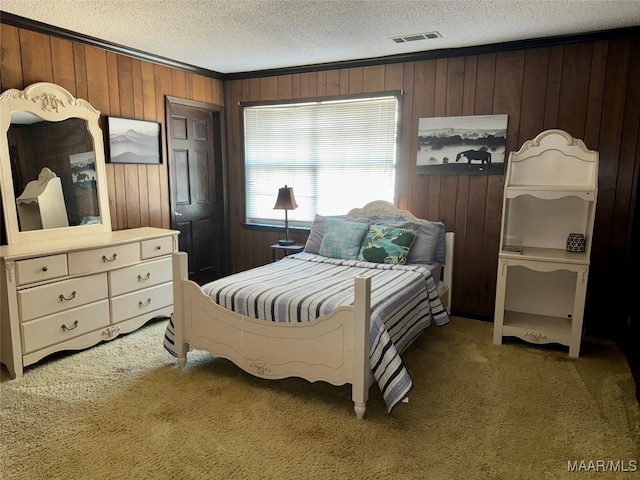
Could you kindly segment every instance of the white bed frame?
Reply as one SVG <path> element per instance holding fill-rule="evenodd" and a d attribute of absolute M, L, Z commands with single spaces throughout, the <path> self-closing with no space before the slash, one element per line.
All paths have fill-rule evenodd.
<path fill-rule="evenodd" d="M 353 307 L 339 307 L 327 315 L 305 324 L 272 323 L 245 317 L 220 306 L 202 292 L 200 286 L 188 280 L 187 253 L 179 252 L 173 255 L 175 351 L 180 369 L 186 365 L 186 355 L 190 348 L 208 351 L 215 357 L 226 358 L 250 374 L 267 379 L 298 377 L 313 382 L 322 380 L 334 385 L 351 384 L 355 413 L 358 419 L 364 418 L 370 385 L 373 381 L 369 358 L 370 318 L 370 278 L 355 278 L 355 301 Z M 350 215 L 377 215 L 402 217 L 415 222 L 419 220 L 408 211 L 398 209 L 388 202 L 375 201 L 362 208 L 349 211 Z M 438 289 L 445 307 L 450 312 L 454 233 L 447 232 L 446 268 Z"/>

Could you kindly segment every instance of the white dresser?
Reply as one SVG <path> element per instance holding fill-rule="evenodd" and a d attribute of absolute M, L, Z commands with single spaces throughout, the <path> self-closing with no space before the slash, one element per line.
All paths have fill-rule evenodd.
<path fill-rule="evenodd" d="M 146 227 L 46 241 L 1 246 L 0 359 L 14 378 L 22 375 L 24 367 L 30 365 L 55 352 L 82 349 L 135 330 L 153 318 L 160 316 L 168 316 L 173 312 L 171 254 L 177 251 L 177 231 Z"/>

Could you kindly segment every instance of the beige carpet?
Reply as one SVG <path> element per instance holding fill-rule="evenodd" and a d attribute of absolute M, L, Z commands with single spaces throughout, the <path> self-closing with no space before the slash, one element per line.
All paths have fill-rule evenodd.
<path fill-rule="evenodd" d="M 182 373 L 161 346 L 165 321 L 155 322 L 134 333 L 83 352 L 58 356 L 27 370 L 22 380 L 10 380 L 3 366 L 1 380 L 1 479 L 118 479 L 485 479 L 640 478 L 640 409 L 634 395 L 634 381 L 620 351 L 609 342 L 585 340 L 581 359 L 569 359 L 563 350 L 539 348 L 513 342 L 500 346 L 491 345 L 491 323 L 455 318 L 446 327 L 430 327 L 404 356 L 415 385 L 410 402 L 387 416 L 378 388 L 373 386 L 365 420 L 359 422 L 353 413 L 349 388 L 297 380 L 267 381 L 251 377 L 225 360 L 215 360 L 203 352 L 191 353 L 187 369 Z M 636 461 L 638 473 L 603 472 L 598 461 L 632 471 Z M 569 463 L 582 469 L 581 473 L 567 471 Z"/>

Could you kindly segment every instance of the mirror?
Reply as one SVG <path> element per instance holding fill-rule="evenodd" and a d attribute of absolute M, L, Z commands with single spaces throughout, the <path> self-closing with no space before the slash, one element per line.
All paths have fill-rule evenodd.
<path fill-rule="evenodd" d="M 48 83 L 36 83 L 22 91 L 14 89 L 3 92 L 0 96 L 0 183 L 8 244 L 14 244 L 62 238 L 73 236 L 111 231 L 102 133 L 98 124 L 99 112 L 84 100 L 76 99 L 62 87 Z"/>

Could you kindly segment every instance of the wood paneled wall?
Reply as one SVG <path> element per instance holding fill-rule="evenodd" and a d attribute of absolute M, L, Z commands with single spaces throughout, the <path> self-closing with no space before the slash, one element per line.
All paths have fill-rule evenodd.
<path fill-rule="evenodd" d="M 0 91 L 12 88 L 22 89 L 35 82 L 53 82 L 65 88 L 76 97 L 86 99 L 101 112 L 101 126 L 104 132 L 104 116 L 115 116 L 160 122 L 162 126 L 162 161 L 161 165 L 107 164 L 107 172 L 111 222 L 114 230 L 151 226 L 169 228 L 170 223 L 167 161 L 166 163 L 165 95 L 223 105 L 223 81 L 106 51 L 102 49 L 13 26 L 2 24 L 0 31 L 1 50 Z"/>
<path fill-rule="evenodd" d="M 586 314 L 587 333 L 614 337 L 632 298 L 635 277 L 628 267 L 631 247 L 633 218 L 640 164 L 639 132 L 640 98 L 640 40 L 638 36 L 485 54 L 229 80 L 219 80 L 121 55 L 84 44 L 5 24 L 1 26 L 0 90 L 24 87 L 39 80 L 57 83 L 79 98 L 85 98 L 104 114 L 165 122 L 165 95 L 226 106 L 227 170 L 232 270 L 237 271 L 270 262 L 269 246 L 280 238 L 280 231 L 245 228 L 242 129 L 239 102 L 276 99 L 286 100 L 299 98 L 397 90 L 403 90 L 401 145 L 398 158 L 397 204 L 424 218 L 444 221 L 456 234 L 453 304 L 455 313 L 490 318 L 493 313 L 504 176 L 416 175 L 417 125 L 420 117 L 508 113 L 508 151 L 517 149 L 524 141 L 549 128 L 562 128 L 600 152 L 599 192 Z M 146 225 L 169 227 L 169 202 L 165 131 L 163 127 L 163 163 L 159 165 L 107 165 L 112 223 L 116 230 Z M 293 238 L 304 243 L 306 234 L 294 231 Z"/>
<path fill-rule="evenodd" d="M 526 141 L 546 129 L 560 128 L 585 141 L 588 147 L 600 151 L 599 192 L 586 325 L 593 334 L 611 333 L 611 327 L 622 312 L 620 284 L 630 277 L 625 265 L 630 249 L 631 229 L 637 184 L 640 98 L 640 38 L 635 37 L 486 54 L 225 81 L 230 195 L 229 199 L 233 265 L 235 271 L 266 263 L 269 259 L 269 247 L 281 234 L 243 228 L 244 212 L 242 129 L 239 101 L 284 100 L 309 97 L 395 90 L 403 90 L 401 145 L 397 168 L 397 200 L 400 207 L 408 209 L 421 218 L 443 221 L 456 235 L 453 306 L 456 313 L 482 317 L 493 317 L 504 176 L 416 175 L 418 118 L 463 115 L 508 114 L 507 151 L 516 150 Z"/>

